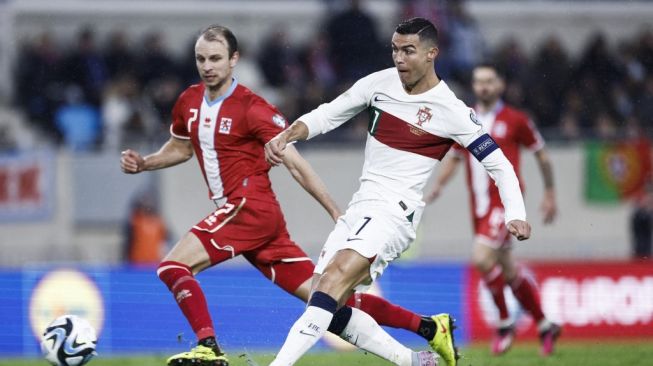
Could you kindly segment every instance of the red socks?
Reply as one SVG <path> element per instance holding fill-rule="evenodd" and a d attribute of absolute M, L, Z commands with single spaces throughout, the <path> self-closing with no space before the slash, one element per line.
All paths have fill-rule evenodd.
<path fill-rule="evenodd" d="M 532 280 L 524 276 L 520 270 L 514 280 L 510 283 L 513 293 L 524 309 L 528 310 L 538 325 L 544 318 L 539 295 L 536 285 L 532 281 Z"/>
<path fill-rule="evenodd" d="M 172 293 L 178 305 L 187 319 L 196 335 L 199 340 L 210 336 L 215 337 L 215 332 L 204 294 L 198 282 L 194 277 L 190 268 L 182 263 L 171 261 L 167 261 L 160 264 L 157 271 L 157 275 Z"/>
<path fill-rule="evenodd" d="M 509 316 L 505 298 L 504 295 L 504 291 L 505 283 L 501 267 L 499 265 L 495 265 L 489 272 L 483 275 L 483 280 L 487 287 L 490 292 L 495 304 L 499 310 L 499 314 L 500 320 L 505 320 L 509 318 Z"/>
<path fill-rule="evenodd" d="M 395 305 L 384 299 L 373 295 L 355 293 L 347 302 L 348 306 L 357 308 L 368 314 L 380 325 L 404 329 L 414 332 L 418 332 L 420 326 L 421 316 L 397 305 Z"/>

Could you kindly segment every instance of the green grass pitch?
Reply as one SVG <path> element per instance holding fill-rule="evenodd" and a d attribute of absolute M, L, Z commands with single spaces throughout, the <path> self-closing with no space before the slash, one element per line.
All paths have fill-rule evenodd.
<path fill-rule="evenodd" d="M 480 344 L 469 347 L 463 349 L 463 359 L 459 362 L 459 366 L 546 366 L 550 365 L 591 366 L 653 365 L 653 340 L 632 342 L 574 342 L 564 343 L 559 346 L 555 355 L 548 358 L 540 358 L 537 344 L 520 344 L 516 346 L 506 355 L 499 357 L 490 356 L 487 344 Z M 298 362 L 296 366 L 332 366 L 339 365 L 378 366 L 391 365 L 377 357 L 359 352 L 337 353 L 311 353 Z M 164 366 L 166 356 L 156 356 L 117 358 L 107 358 L 99 357 L 88 364 L 91 366 Z M 0 366 L 47 366 L 47 362 L 40 360 L 0 359 Z M 267 365 L 272 360 L 272 355 L 260 354 L 254 354 L 253 359 L 261 366 Z M 232 366 L 249 366 L 244 358 L 240 358 L 236 353 L 230 353 L 230 362 Z"/>

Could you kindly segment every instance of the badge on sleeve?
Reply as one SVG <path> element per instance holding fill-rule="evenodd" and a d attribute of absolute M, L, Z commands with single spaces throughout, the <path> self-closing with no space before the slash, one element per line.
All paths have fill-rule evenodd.
<path fill-rule="evenodd" d="M 286 121 L 284 117 L 283 116 L 279 114 L 275 114 L 272 118 L 272 120 L 275 124 L 281 128 L 285 128 L 286 126 Z"/>
<path fill-rule="evenodd" d="M 478 120 L 476 115 L 473 109 L 470 109 L 470 115 L 469 115 L 472 122 L 478 125 L 481 125 L 480 121 Z"/>

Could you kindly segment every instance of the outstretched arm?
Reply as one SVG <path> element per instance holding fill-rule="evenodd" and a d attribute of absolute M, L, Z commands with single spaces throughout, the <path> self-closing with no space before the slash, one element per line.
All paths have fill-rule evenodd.
<path fill-rule="evenodd" d="M 157 152 L 143 157 L 136 151 L 128 149 L 121 153 L 121 167 L 124 172 L 128 174 L 136 174 L 145 171 L 161 169 L 176 165 L 186 161 L 193 156 L 193 151 L 191 141 L 171 137 Z"/>
<path fill-rule="evenodd" d="M 480 160 L 481 163 L 494 181 L 498 188 L 502 203 L 505 209 L 506 221 L 506 226 L 510 233 L 519 240 L 525 240 L 529 238 L 531 233 L 531 229 L 530 225 L 526 220 L 526 215 L 524 203 L 518 179 L 512 165 L 500 149 L 497 146 L 493 151 Z"/>
<path fill-rule="evenodd" d="M 434 202 L 440 195 L 444 187 L 449 181 L 456 171 L 459 164 L 463 159 L 460 155 L 456 153 L 450 152 L 448 156 L 443 160 L 439 166 L 438 173 L 431 191 L 426 195 L 424 199 L 427 204 Z"/>
<path fill-rule="evenodd" d="M 284 156 L 287 145 L 299 140 L 306 140 L 308 136 L 308 128 L 304 122 L 299 120 L 294 122 L 291 126 L 287 128 L 265 144 L 265 155 L 266 159 L 272 166 L 276 166 L 284 162 Z"/>
<path fill-rule="evenodd" d="M 541 173 L 544 185 L 544 193 L 540 208 L 543 216 L 544 222 L 546 224 L 552 223 L 557 213 L 557 208 L 554 185 L 553 173 L 551 161 L 548 152 L 545 148 L 543 148 L 535 152 L 535 156 Z"/>
<path fill-rule="evenodd" d="M 328 192 L 326 186 L 311 166 L 299 153 L 293 146 L 287 146 L 284 152 L 283 159 L 284 164 L 295 180 L 325 208 L 334 221 L 341 215 L 340 210 L 337 205 Z"/>

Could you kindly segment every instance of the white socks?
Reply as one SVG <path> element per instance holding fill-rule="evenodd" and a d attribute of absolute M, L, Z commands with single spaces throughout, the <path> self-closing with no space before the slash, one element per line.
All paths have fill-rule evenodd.
<path fill-rule="evenodd" d="M 312 297 L 306 310 L 291 328 L 281 349 L 270 366 L 291 366 L 315 344 L 328 330 L 331 324 L 333 331 L 338 332 L 342 329 L 340 337 L 364 350 L 383 358 L 399 366 L 413 366 L 413 352 L 398 342 L 382 329 L 370 315 L 358 309 L 351 308 L 351 316 L 347 319 L 349 309 L 343 309 L 334 320 L 337 303 L 327 294 L 320 292 L 315 292 Z"/>
<path fill-rule="evenodd" d="M 342 338 L 348 342 L 366 351 L 374 354 L 400 366 L 411 366 L 413 352 L 398 342 L 382 329 L 370 315 L 356 308 L 352 308 L 352 315 L 349 322 L 340 336 Z"/>
<path fill-rule="evenodd" d="M 294 324 L 290 330 L 283 346 L 270 366 L 291 366 L 318 341 L 326 332 L 333 317 L 333 313 L 315 306 L 308 306 L 303 314 Z"/>

